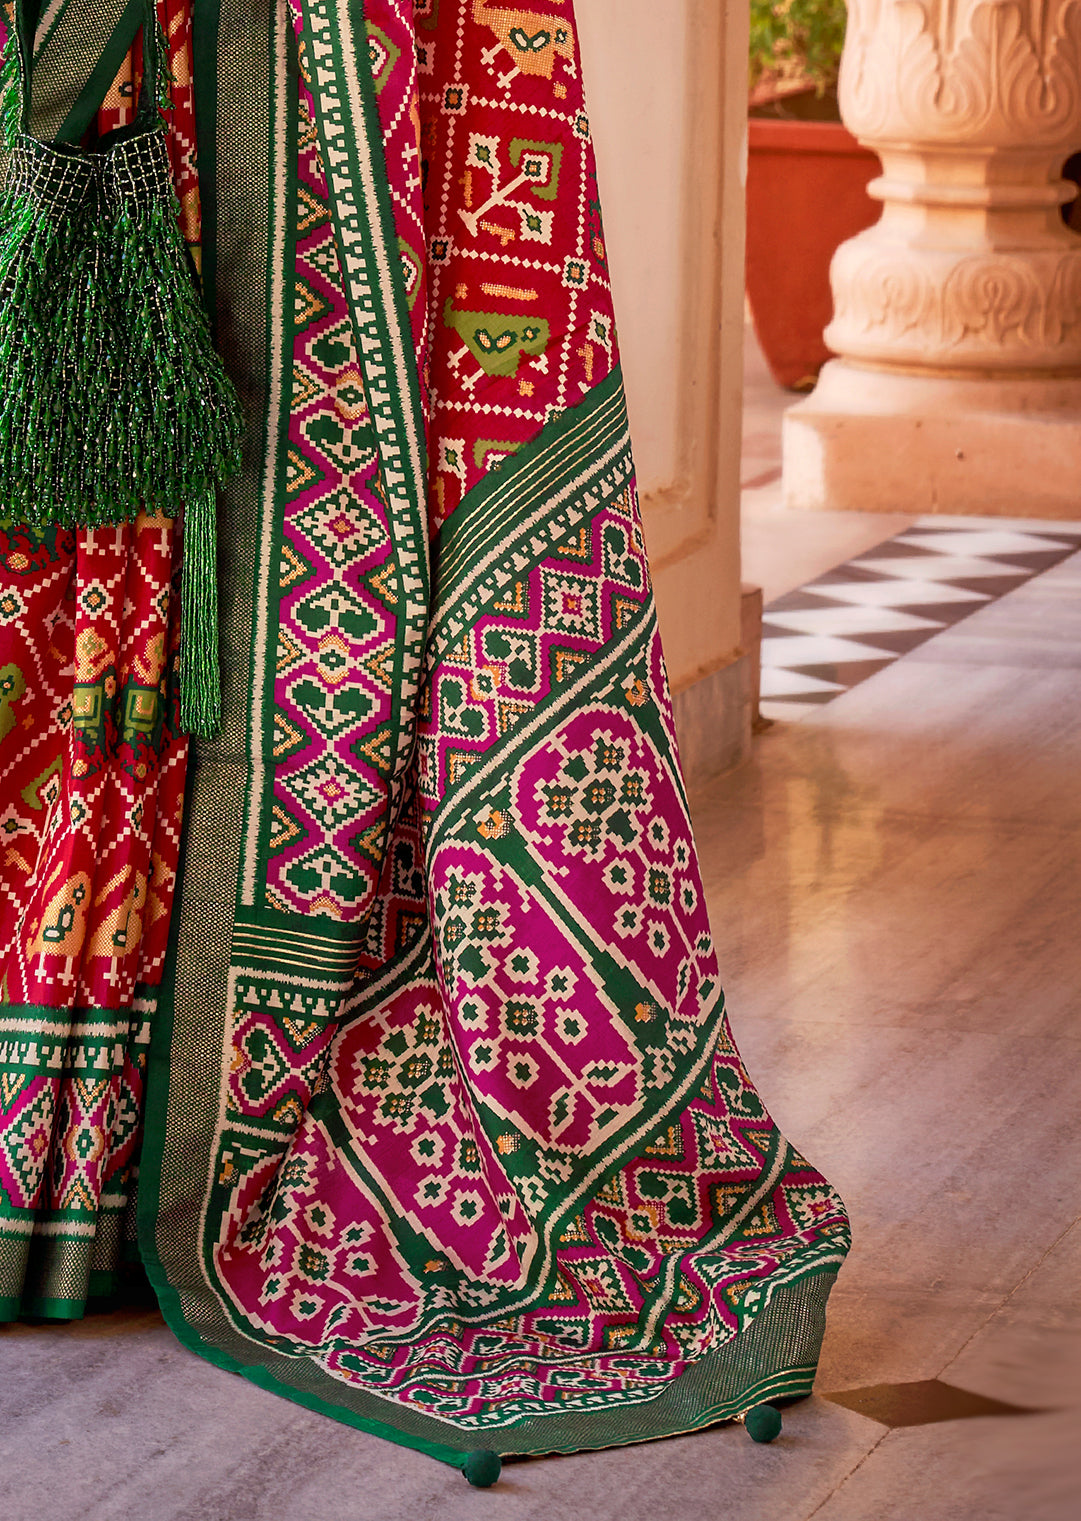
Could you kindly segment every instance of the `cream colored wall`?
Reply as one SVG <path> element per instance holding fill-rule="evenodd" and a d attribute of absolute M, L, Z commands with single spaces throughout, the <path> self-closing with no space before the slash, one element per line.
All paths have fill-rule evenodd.
<path fill-rule="evenodd" d="M 740 636 L 739 457 L 741 435 L 747 12 L 745 0 L 576 0 L 586 89 L 599 163 L 599 178 L 647 538 L 670 677 L 676 692 L 722 668 L 737 656 Z"/>

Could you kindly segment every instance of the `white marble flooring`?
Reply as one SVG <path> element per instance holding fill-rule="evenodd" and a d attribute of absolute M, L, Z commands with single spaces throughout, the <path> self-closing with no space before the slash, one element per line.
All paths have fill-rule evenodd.
<path fill-rule="evenodd" d="M 966 518 L 920 517 L 909 528 L 765 605 L 761 654 L 761 713 L 764 718 L 799 720 L 813 707 L 829 702 L 988 603 L 1016 589 L 1081 549 L 1081 524 Z"/>
<path fill-rule="evenodd" d="M 208 1366 L 176 1344 L 155 1313 L 118 1315 L 63 1328 L 13 1327 L 0 1331 L 0 1519 L 42 1521 L 59 1514 L 94 1521 L 550 1521 L 658 1521 L 1071 1521 L 1081 1510 L 1081 606 L 1081 554 L 1075 554 L 976 611 L 834 699 L 762 734 L 750 765 L 697 793 L 692 803 L 715 933 L 741 1053 L 780 1124 L 840 1188 L 852 1212 L 856 1244 L 834 1295 L 816 1397 L 786 1412 L 783 1437 L 760 1448 L 734 1427 L 637 1448 L 509 1465 L 496 1489 L 479 1493 L 432 1460 L 335 1425 Z M 934 1380 L 1034 1411 L 903 1425 L 874 1405 Z M 826 527 L 837 564 L 909 525 L 856 522 Z M 804 558 L 775 568 L 775 596 L 829 568 L 807 537 Z M 828 1396 L 892 1385 L 860 1412 Z"/>
<path fill-rule="evenodd" d="M 778 723 L 761 736 L 753 764 L 696 799 L 699 840 L 738 1042 L 778 1120 L 837 1184 L 852 1209 L 856 1245 L 835 1293 L 818 1387 L 824 1392 L 930 1379 L 1052 1413 L 845 1432 L 858 1447 L 845 1482 L 796 1511 L 737 1509 L 730 1514 L 910 1521 L 1064 1521 L 1081 1511 L 1081 1144 L 1081 700 L 1081 556 L 1075 555 L 796 723 Z"/>
<path fill-rule="evenodd" d="M 781 488 L 781 428 L 784 412 L 802 399 L 797 393 L 782 390 L 772 381 L 749 321 L 744 330 L 744 399 L 742 453 L 742 580 L 762 587 L 766 604 L 914 525 L 914 515 L 837 512 L 794 512 L 784 509 Z"/>

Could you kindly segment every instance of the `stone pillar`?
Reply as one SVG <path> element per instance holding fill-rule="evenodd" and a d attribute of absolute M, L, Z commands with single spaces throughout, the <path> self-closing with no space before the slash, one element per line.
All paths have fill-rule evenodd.
<path fill-rule="evenodd" d="M 1062 518 L 1081 516 L 1081 238 L 1064 226 L 1059 208 L 1077 192 L 1059 177 L 1064 158 L 1081 147 L 1081 0 L 851 0 L 841 79 L 841 111 L 848 129 L 881 157 L 884 172 L 869 189 L 884 205 L 879 222 L 838 249 L 832 269 L 835 316 L 824 336 L 840 358 L 825 366 L 816 391 L 786 417 L 784 441 L 785 498 L 790 507 L 984 514 Z"/>

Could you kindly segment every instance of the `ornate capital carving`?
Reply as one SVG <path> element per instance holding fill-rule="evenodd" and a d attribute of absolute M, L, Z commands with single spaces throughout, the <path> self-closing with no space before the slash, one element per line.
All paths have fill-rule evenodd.
<path fill-rule="evenodd" d="M 841 111 L 848 129 L 865 141 L 961 143 L 990 147 L 1022 144 L 1073 147 L 1081 127 L 1081 0 L 879 0 L 849 0 L 847 37 L 840 78 Z"/>

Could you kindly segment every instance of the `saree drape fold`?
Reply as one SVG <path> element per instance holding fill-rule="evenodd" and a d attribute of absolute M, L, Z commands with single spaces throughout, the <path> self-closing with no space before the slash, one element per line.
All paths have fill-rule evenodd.
<path fill-rule="evenodd" d="M 192 748 L 177 901 L 165 974 L 124 993 L 152 1035 L 139 1197 L 141 1251 L 169 1322 L 189 1347 L 290 1398 L 460 1465 L 466 1452 L 535 1453 L 597 1447 L 689 1430 L 811 1389 L 830 1287 L 848 1246 L 846 1213 L 827 1181 L 778 1134 L 743 1069 L 728 1027 L 682 782 L 636 497 L 588 121 L 570 0 L 196 0 L 163 13 L 179 36 L 191 18 L 203 270 L 223 356 L 247 407 L 246 467 L 219 502 L 223 730 Z M 18 1094 L 0 1113 L 0 1154 L 13 1154 Z M 19 752 L 22 692 L 2 709 Z"/>
<path fill-rule="evenodd" d="M 134 1202 L 151 1009 L 140 989 L 159 983 L 165 962 L 180 842 L 188 742 L 179 730 L 176 692 L 178 543 L 175 522 L 158 513 L 109 527 L 29 528 L 6 519 L 0 502 L 0 1321 L 24 1313 L 62 1318 L 82 1314 L 88 1300 L 109 1296 L 125 1261 L 136 1257 Z M 102 48 L 112 65 L 91 113 L 101 134 L 130 123 L 138 94 L 139 48 L 130 54 L 129 4 L 45 8 L 35 69 L 33 125 L 55 134 Z M 191 89 L 191 15 L 183 0 L 170 0 L 161 13 L 168 26 L 175 84 L 170 156 L 188 245 L 197 253 L 198 203 Z M 6 65 L 14 42 L 14 6 L 7 0 L 0 10 Z"/>

